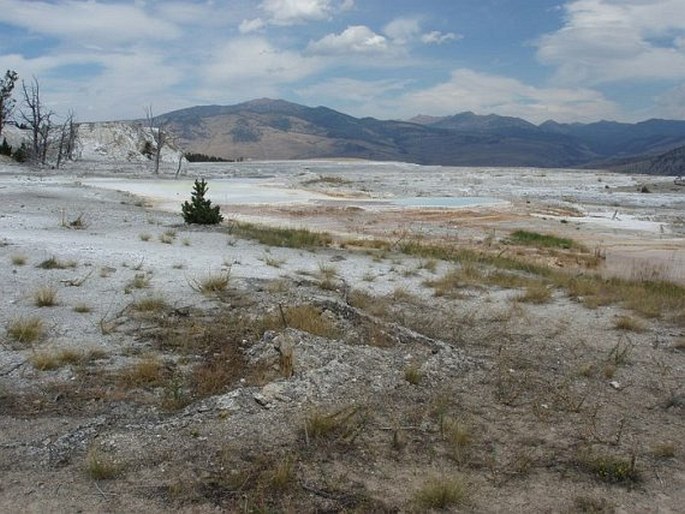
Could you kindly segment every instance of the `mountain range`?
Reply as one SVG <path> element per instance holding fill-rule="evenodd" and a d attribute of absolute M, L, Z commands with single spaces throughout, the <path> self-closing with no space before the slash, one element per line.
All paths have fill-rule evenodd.
<path fill-rule="evenodd" d="M 468 112 L 442 117 L 418 116 L 407 121 L 381 120 L 368 117 L 358 118 L 324 107 L 309 107 L 281 100 L 259 99 L 231 106 L 198 106 L 171 112 L 158 117 L 158 121 L 174 134 L 178 144 L 188 152 L 230 159 L 269 159 L 358 158 L 374 160 L 393 160 L 428 165 L 478 166 L 593 167 L 659 174 L 680 174 L 685 148 L 685 121 L 654 119 L 632 124 L 606 121 L 586 124 L 577 123 L 567 124 L 550 121 L 537 125 L 518 118 L 492 115 L 478 115 Z"/>

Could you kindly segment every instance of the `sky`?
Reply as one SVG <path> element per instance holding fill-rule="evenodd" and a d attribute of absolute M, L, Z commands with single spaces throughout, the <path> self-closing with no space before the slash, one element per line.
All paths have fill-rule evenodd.
<path fill-rule="evenodd" d="M 0 73 L 14 69 L 24 81 L 38 80 L 44 104 L 61 116 L 72 108 L 79 122 L 142 118 L 149 106 L 157 114 L 197 105 L 229 105 L 264 97 L 286 100 L 310 106 L 322 105 L 358 117 L 372 116 L 381 119 L 409 119 L 416 115 L 449 116 L 464 111 L 520 117 L 537 124 L 552 119 L 561 122 L 594 122 L 602 119 L 633 122 L 650 118 L 685 119 L 685 0 L 134 0 L 0 0 Z"/>

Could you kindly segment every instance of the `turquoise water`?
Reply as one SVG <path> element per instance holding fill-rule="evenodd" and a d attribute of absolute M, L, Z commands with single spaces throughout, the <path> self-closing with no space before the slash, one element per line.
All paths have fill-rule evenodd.
<path fill-rule="evenodd" d="M 390 200 L 390 204 L 407 207 L 425 207 L 448 208 L 453 208 L 470 206 L 497 203 L 501 200 L 490 197 L 407 197 Z"/>

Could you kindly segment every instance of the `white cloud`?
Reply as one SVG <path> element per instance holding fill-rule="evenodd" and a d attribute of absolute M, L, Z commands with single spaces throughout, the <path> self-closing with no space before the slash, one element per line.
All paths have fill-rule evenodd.
<path fill-rule="evenodd" d="M 473 111 L 479 114 L 488 114 L 492 113 L 520 117 L 537 123 L 550 119 L 561 121 L 592 121 L 602 118 L 614 119 L 619 115 L 617 106 L 603 97 L 600 93 L 593 90 L 581 88 L 540 88 L 525 84 L 515 79 L 496 75 L 481 73 L 467 69 L 459 69 L 453 72 L 449 81 L 426 89 L 406 94 L 397 100 L 397 109 L 405 118 L 416 114 L 437 115 L 467 111 Z"/>
<path fill-rule="evenodd" d="M 383 30 L 384 34 L 390 38 L 395 43 L 401 45 L 405 45 L 418 37 L 420 32 L 420 24 L 418 18 L 411 18 L 404 17 L 400 18 L 397 18 L 386 25 Z"/>
<path fill-rule="evenodd" d="M 281 85 L 291 83 L 306 77 L 320 69 L 321 64 L 316 57 L 304 57 L 296 52 L 277 49 L 264 38 L 256 36 L 246 36 L 228 41 L 214 50 L 199 75 L 204 79 L 203 96 L 216 95 L 214 100 L 208 98 L 209 101 L 216 101 L 229 95 L 234 98 L 241 95 L 245 98 L 270 95 L 279 89 Z"/>
<path fill-rule="evenodd" d="M 128 43 L 135 43 L 141 40 L 161 40 L 174 38 L 180 35 L 179 29 L 173 24 L 156 18 L 146 13 L 142 8 L 133 5 L 109 4 L 78 0 L 68 0 L 56 4 L 43 1 L 7 0 L 0 0 L 0 9 L 3 21 L 39 34 L 53 36 L 92 45 L 106 45 Z"/>
<path fill-rule="evenodd" d="M 340 54 L 359 53 L 364 54 L 385 52 L 388 48 L 388 44 L 387 39 L 383 36 L 375 33 L 366 26 L 350 26 L 339 34 L 328 34 L 318 41 L 309 43 L 307 51 L 312 54 L 331 55 Z"/>
<path fill-rule="evenodd" d="M 629 80 L 669 80 L 685 78 L 685 50 L 681 43 L 685 33 L 685 7 L 682 0 L 575 0 L 565 4 L 565 25 L 557 31 L 539 39 L 537 56 L 540 62 L 558 67 L 555 76 L 556 83 L 569 84 L 595 84 Z"/>
<path fill-rule="evenodd" d="M 57 56 L 45 56 L 29 59 L 16 54 L 1 56 L 4 65 L 17 71 L 24 81 L 35 75 L 41 84 L 41 91 L 46 105 L 59 114 L 63 114 L 73 108 L 80 120 L 126 119 L 142 117 L 144 107 L 152 103 L 162 112 L 164 108 L 179 106 L 179 99 L 174 97 L 173 86 L 184 78 L 182 68 L 175 64 L 166 64 L 163 55 L 149 49 L 144 52 L 134 51 L 95 56 L 89 53 L 64 53 Z M 76 78 L 59 70 L 67 67 L 74 69 L 90 69 L 94 72 Z"/>
<path fill-rule="evenodd" d="M 451 41 L 462 39 L 463 37 L 451 32 L 447 33 L 443 33 L 438 31 L 432 31 L 427 33 L 426 33 L 421 36 L 421 41 L 426 44 L 437 44 L 439 45 Z"/>
<path fill-rule="evenodd" d="M 254 18 L 256 19 L 243 20 L 239 26 L 239 33 L 244 34 L 257 31 L 261 29 L 266 25 L 264 21 L 260 18 Z"/>
<path fill-rule="evenodd" d="M 269 19 L 273 24 L 280 25 L 290 25 L 326 19 L 330 17 L 334 10 L 334 8 L 330 0 L 264 0 L 259 7 L 267 14 Z"/>

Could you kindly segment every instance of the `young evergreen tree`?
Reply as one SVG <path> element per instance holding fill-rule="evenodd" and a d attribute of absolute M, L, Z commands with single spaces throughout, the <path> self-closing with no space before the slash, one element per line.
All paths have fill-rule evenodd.
<path fill-rule="evenodd" d="M 195 180 L 190 202 L 187 201 L 182 204 L 182 213 L 185 222 L 189 224 L 218 224 L 224 219 L 220 212 L 220 206 L 211 206 L 211 200 L 204 198 L 208 190 L 208 185 L 204 179 Z"/>
<path fill-rule="evenodd" d="M 12 149 L 11 145 L 8 144 L 6 138 L 3 138 L 3 141 L 1 145 L 0 143 L 0 155 L 4 155 L 10 157 L 12 156 Z"/>

